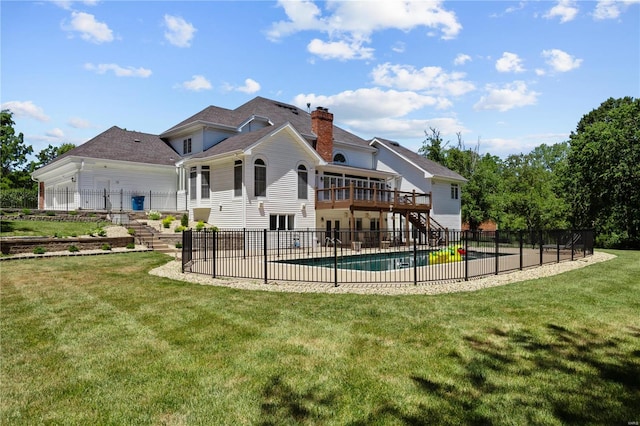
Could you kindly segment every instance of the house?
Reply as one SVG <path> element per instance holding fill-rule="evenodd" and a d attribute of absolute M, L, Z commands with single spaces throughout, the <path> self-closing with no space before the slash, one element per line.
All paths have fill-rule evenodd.
<path fill-rule="evenodd" d="M 141 207 L 145 209 L 188 211 L 191 220 L 202 220 L 222 228 L 317 229 L 346 231 L 348 240 L 365 241 L 377 230 L 398 230 L 397 240 L 409 241 L 411 228 L 426 233 L 435 228 L 461 229 L 460 192 L 465 179 L 456 173 L 413 152 L 395 142 L 380 138 L 365 140 L 333 124 L 333 114 L 321 106 L 310 112 L 294 106 L 259 96 L 233 110 L 210 106 L 156 136 L 113 127 L 33 173 L 33 178 L 40 182 L 42 208 L 56 209 L 69 200 L 59 200 L 72 193 L 73 208 L 93 208 L 129 210 L 129 198 L 147 196 Z M 83 190 L 97 193 L 99 205 L 83 196 Z"/>

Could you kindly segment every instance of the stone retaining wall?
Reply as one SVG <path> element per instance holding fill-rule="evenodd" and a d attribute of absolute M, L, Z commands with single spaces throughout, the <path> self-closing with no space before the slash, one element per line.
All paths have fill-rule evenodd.
<path fill-rule="evenodd" d="M 0 251 L 5 255 L 24 253 L 32 253 L 36 247 L 41 247 L 47 252 L 64 251 L 68 251 L 70 246 L 75 246 L 80 250 L 90 250 L 101 249 L 104 244 L 109 244 L 110 248 L 124 247 L 134 242 L 134 236 L 128 236 L 124 237 L 74 237 L 64 238 L 42 237 L 8 237 L 0 238 Z"/>

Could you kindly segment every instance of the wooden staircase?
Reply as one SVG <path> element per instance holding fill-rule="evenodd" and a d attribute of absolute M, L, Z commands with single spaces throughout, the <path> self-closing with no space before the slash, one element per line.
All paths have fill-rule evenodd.
<path fill-rule="evenodd" d="M 434 246 L 439 246 L 448 244 L 448 230 L 431 217 L 428 217 L 428 213 L 424 215 L 417 212 L 409 212 L 408 218 L 412 225 L 428 238 L 429 245 Z"/>

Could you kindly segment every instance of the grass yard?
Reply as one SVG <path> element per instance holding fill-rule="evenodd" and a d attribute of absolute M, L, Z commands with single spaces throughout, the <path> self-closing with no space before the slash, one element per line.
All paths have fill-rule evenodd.
<path fill-rule="evenodd" d="M 4 219 L 0 221 L 0 237 L 17 236 L 66 237 L 73 236 L 88 235 L 101 227 L 112 224 L 109 222 L 79 222 L 71 221 L 67 222 L 19 220 L 8 220 Z"/>
<path fill-rule="evenodd" d="M 619 258 L 552 277 L 468 293 L 433 296 L 375 296 L 273 293 L 194 285 L 148 275 L 147 271 L 165 262 L 168 257 L 155 253 L 131 253 L 106 256 L 41 259 L 3 262 L 1 280 L 1 375 L 0 424 L 251 424 L 270 425 L 293 424 L 363 425 L 378 424 L 627 424 L 640 421 L 640 252 L 617 252 Z"/>

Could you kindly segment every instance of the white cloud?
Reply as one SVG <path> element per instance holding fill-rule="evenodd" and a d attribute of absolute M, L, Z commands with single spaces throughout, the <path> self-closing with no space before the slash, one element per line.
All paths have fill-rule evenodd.
<path fill-rule="evenodd" d="M 615 19 L 619 17 L 621 13 L 625 12 L 627 8 L 633 5 L 640 5 L 640 0 L 598 0 L 596 7 L 593 13 L 594 19 L 600 20 L 609 19 Z"/>
<path fill-rule="evenodd" d="M 372 57 L 373 49 L 361 47 L 365 43 L 369 43 L 371 34 L 375 32 L 390 29 L 409 31 L 419 27 L 425 27 L 431 30 L 439 30 L 442 39 L 451 39 L 456 37 L 462 28 L 454 12 L 444 9 L 441 1 L 410 1 L 392 0 L 376 2 L 373 6 L 371 2 L 333 1 L 326 3 L 326 16 L 313 1 L 301 0 L 297 1 L 279 0 L 278 4 L 283 8 L 288 20 L 275 22 L 267 32 L 267 37 L 273 41 L 277 41 L 289 35 L 302 31 L 316 31 L 328 34 L 330 41 L 313 40 L 309 45 L 310 52 L 319 54 L 326 58 L 349 59 L 359 59 Z"/>
<path fill-rule="evenodd" d="M 454 60 L 454 65 L 461 66 L 459 65 L 463 65 L 467 62 L 471 61 L 472 59 L 470 55 L 459 53 Z"/>
<path fill-rule="evenodd" d="M 579 11 L 574 0 L 559 0 L 558 3 L 545 14 L 544 17 L 550 19 L 557 17 L 560 17 L 560 22 L 563 23 L 571 21 L 576 17 Z"/>
<path fill-rule="evenodd" d="M 92 127 L 91 123 L 87 120 L 77 117 L 71 117 L 67 122 L 67 124 L 71 127 L 81 129 L 87 128 L 91 128 Z"/>
<path fill-rule="evenodd" d="M 505 158 L 510 155 L 515 154 L 531 152 L 536 147 L 542 144 L 552 145 L 569 140 L 569 133 L 547 133 L 545 134 L 533 134 L 512 138 L 494 138 L 482 139 L 481 144 L 482 151 L 492 153 L 490 154 Z"/>
<path fill-rule="evenodd" d="M 398 42 L 394 44 L 391 49 L 395 52 L 397 53 L 401 53 L 405 52 L 406 46 L 404 42 Z"/>
<path fill-rule="evenodd" d="M 524 72 L 525 70 L 522 65 L 522 59 L 516 54 L 509 52 L 504 52 L 502 57 L 496 61 L 495 68 L 500 72 L 513 72 L 517 73 Z"/>
<path fill-rule="evenodd" d="M 389 63 L 385 63 L 377 66 L 372 72 L 373 82 L 377 85 L 396 88 L 404 90 L 425 91 L 430 94 L 434 94 L 444 96 L 459 96 L 474 90 L 475 86 L 471 82 L 464 80 L 465 73 L 459 72 L 447 73 L 442 68 L 433 66 L 417 69 L 409 65 L 394 65 Z"/>
<path fill-rule="evenodd" d="M 325 42 L 318 39 L 313 39 L 307 47 L 308 51 L 313 54 L 318 56 L 323 59 L 337 59 L 341 60 L 360 59 L 369 59 L 373 58 L 373 50 L 375 49 L 363 47 L 361 42 L 354 42 L 348 43 L 347 41 Z"/>
<path fill-rule="evenodd" d="M 57 1 L 53 1 L 53 3 L 57 5 L 59 7 L 66 10 L 71 10 L 72 8 L 73 3 L 78 3 L 78 2 L 70 1 L 66 0 L 59 0 Z M 82 3 L 88 6 L 94 6 L 98 4 L 98 0 L 87 0 L 79 2 L 79 3 Z"/>
<path fill-rule="evenodd" d="M 111 29 L 104 23 L 96 21 L 95 16 L 84 12 L 73 11 L 71 14 L 71 21 L 69 25 L 63 24 L 63 30 L 79 32 L 82 39 L 91 42 L 98 44 L 113 41 L 114 37 Z"/>
<path fill-rule="evenodd" d="M 31 118 L 42 122 L 46 122 L 50 120 L 50 119 L 44 112 L 42 108 L 36 105 L 31 101 L 9 101 L 2 104 L 1 109 L 3 110 L 7 109 L 11 111 L 15 117 Z"/>
<path fill-rule="evenodd" d="M 528 89 L 525 82 L 521 81 L 514 81 L 513 83 L 509 83 L 501 86 L 493 84 L 489 84 L 485 86 L 486 95 L 482 97 L 474 106 L 474 110 L 496 110 L 504 112 L 514 108 L 527 106 L 536 104 L 539 93 Z"/>
<path fill-rule="evenodd" d="M 177 88 L 181 88 L 192 91 L 196 91 L 208 90 L 212 89 L 212 85 L 204 76 L 200 75 L 194 75 L 191 80 L 189 80 L 175 86 Z"/>
<path fill-rule="evenodd" d="M 190 47 L 194 34 L 197 30 L 192 24 L 187 22 L 181 17 L 169 15 L 164 15 L 164 23 L 167 29 L 164 34 L 166 39 L 172 44 L 178 47 Z"/>
<path fill-rule="evenodd" d="M 56 139 L 61 139 L 64 137 L 64 133 L 61 129 L 57 128 L 55 128 L 45 132 L 46 136 Z"/>
<path fill-rule="evenodd" d="M 86 63 L 84 66 L 85 70 L 94 71 L 99 74 L 104 74 L 111 70 L 117 77 L 135 77 L 148 78 L 152 74 L 151 70 L 140 67 L 141 68 L 135 68 L 130 66 L 126 67 L 122 67 L 116 64 L 98 64 Z"/>
<path fill-rule="evenodd" d="M 583 60 L 581 59 L 577 59 L 569 54 L 561 50 L 557 49 L 553 49 L 549 50 L 544 50 L 541 55 L 546 59 L 546 63 L 551 66 L 554 71 L 559 72 L 567 72 L 580 67 Z"/>
<path fill-rule="evenodd" d="M 241 92 L 250 94 L 255 93 L 259 91 L 261 87 L 259 83 L 254 80 L 248 77 L 245 81 L 245 85 L 240 87 L 236 88 L 236 90 Z"/>

